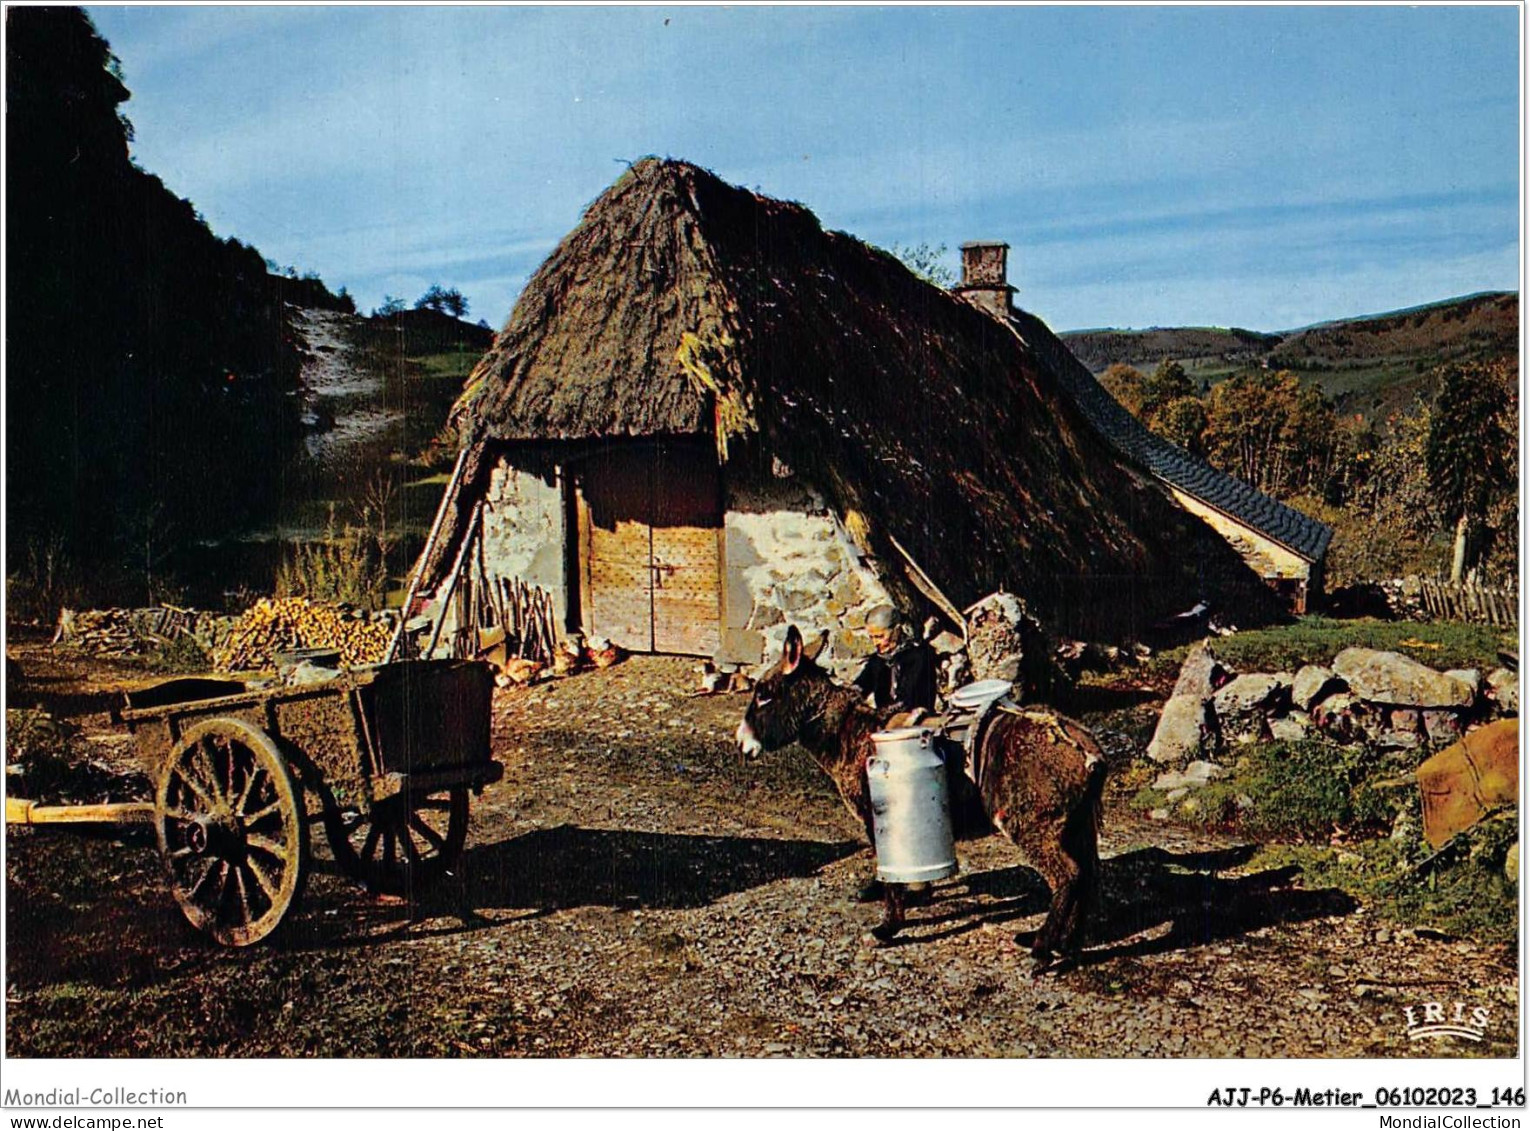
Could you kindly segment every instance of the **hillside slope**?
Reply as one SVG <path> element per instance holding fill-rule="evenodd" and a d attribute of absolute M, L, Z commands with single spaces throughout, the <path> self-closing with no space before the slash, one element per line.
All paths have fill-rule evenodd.
<path fill-rule="evenodd" d="M 296 445 L 301 431 L 295 387 L 300 362 L 285 318 L 288 301 L 335 301 L 318 281 L 272 276 L 257 249 L 213 235 L 194 208 L 129 159 L 130 127 L 117 108 L 130 97 L 107 45 L 79 8 L 7 8 L 7 395 L 7 528 L 15 547 L 45 547 L 101 579 L 115 571 L 139 585 L 162 573 L 175 550 L 274 508 L 283 485 L 272 471 Z"/>
<path fill-rule="evenodd" d="M 1239 329 L 1170 328 L 1070 331 L 1059 335 L 1079 360 L 1097 374 L 1118 362 L 1149 370 L 1168 358 L 1179 361 L 1195 379 L 1208 384 L 1248 368 L 1290 369 L 1318 386 L 1343 409 L 1373 416 L 1404 407 L 1419 395 L 1433 394 L 1431 371 L 1444 362 L 1485 360 L 1514 355 L 1518 347 L 1519 300 L 1513 292 L 1486 292 L 1390 313 L 1345 319 L 1281 333 L 1263 334 Z"/>

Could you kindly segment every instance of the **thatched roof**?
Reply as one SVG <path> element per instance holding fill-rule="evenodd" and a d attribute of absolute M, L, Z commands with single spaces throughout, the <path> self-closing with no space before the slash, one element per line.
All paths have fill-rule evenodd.
<path fill-rule="evenodd" d="M 711 433 L 727 463 L 760 467 L 776 456 L 822 490 L 885 560 L 898 561 L 894 539 L 958 605 L 1001 587 L 1020 593 L 1058 630 L 1125 637 L 1205 596 L 1251 620 L 1273 616 L 1273 599 L 1221 538 L 1172 503 L 1091 428 L 1049 371 L 1061 343 L 1036 322 L 1044 342 L 1024 341 L 1011 327 L 918 278 L 892 256 L 843 233 L 824 231 L 808 209 L 732 187 L 693 164 L 650 158 L 637 163 L 594 203 L 531 280 L 493 346 L 472 374 L 453 416 L 464 444 Z"/>

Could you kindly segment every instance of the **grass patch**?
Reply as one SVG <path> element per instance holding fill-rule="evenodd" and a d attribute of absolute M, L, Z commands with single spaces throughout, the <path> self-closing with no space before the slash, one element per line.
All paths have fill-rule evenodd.
<path fill-rule="evenodd" d="M 1240 672 L 1293 671 L 1305 664 L 1329 664 L 1342 649 L 1355 646 L 1398 652 L 1436 669 L 1477 668 L 1485 671 L 1501 666 L 1496 654 L 1500 648 L 1517 649 L 1517 632 L 1484 625 L 1443 622 L 1437 623 L 1391 622 L 1367 618 L 1343 620 L 1310 615 L 1293 624 L 1239 632 L 1212 641 L 1212 650 L 1223 663 Z M 1177 670 L 1189 650 L 1188 646 L 1163 652 L 1156 660 Z"/>
<path fill-rule="evenodd" d="M 1176 820 L 1255 838 L 1326 842 L 1334 836 L 1353 837 L 1389 832 L 1415 795 L 1410 789 L 1379 788 L 1374 784 L 1412 771 L 1418 752 L 1380 753 L 1364 745 L 1342 746 L 1311 740 L 1250 745 L 1233 763 L 1229 775 L 1172 801 L 1152 786 L 1139 791 L 1132 803 L 1142 809 L 1167 808 Z"/>
<path fill-rule="evenodd" d="M 1203 826 L 1266 842 L 1248 866 L 1260 869 L 1299 865 L 1309 888 L 1332 887 L 1348 892 L 1394 922 L 1489 942 L 1513 942 L 1517 927 L 1517 892 L 1502 873 L 1507 850 L 1518 840 L 1518 821 L 1512 814 L 1487 820 L 1460 835 L 1437 855 L 1423 839 L 1419 793 L 1411 784 L 1386 788 L 1377 784 L 1409 775 L 1423 755 L 1418 751 L 1380 753 L 1362 746 L 1342 747 L 1314 741 L 1252 745 L 1232 764 L 1229 775 L 1172 801 L 1152 787 L 1139 790 L 1132 803 L 1143 809 L 1166 808 L 1175 822 Z"/>
<path fill-rule="evenodd" d="M 1519 839 L 1517 817 L 1488 820 L 1459 838 L 1432 862 L 1427 845 L 1416 838 L 1376 840 L 1344 848 L 1309 845 L 1267 845 L 1250 862 L 1250 868 L 1276 868 L 1294 864 L 1300 867 L 1307 887 L 1335 887 L 1354 895 L 1381 917 L 1416 928 L 1423 927 L 1484 942 L 1515 944 L 1517 940 L 1517 891 L 1502 872 L 1507 849 Z"/>

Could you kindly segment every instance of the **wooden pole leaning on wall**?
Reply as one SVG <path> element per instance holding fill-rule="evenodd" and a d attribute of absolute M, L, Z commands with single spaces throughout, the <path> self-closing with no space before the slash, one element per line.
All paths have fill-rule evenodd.
<path fill-rule="evenodd" d="M 448 586 L 440 601 L 440 612 L 433 631 L 430 642 L 423 653 L 423 658 L 429 658 L 440 638 L 446 617 L 446 611 L 460 581 L 466 556 L 472 542 L 478 535 L 478 523 L 482 508 L 482 500 L 475 504 L 449 575 Z"/>
<path fill-rule="evenodd" d="M 424 567 L 430 556 L 440 533 L 446 511 L 451 502 L 460 482 L 470 449 L 465 447 L 459 452 L 455 465 L 414 570 L 400 614 L 399 621 L 384 657 L 384 662 L 391 662 L 395 657 L 401 643 L 412 605 L 418 593 Z"/>

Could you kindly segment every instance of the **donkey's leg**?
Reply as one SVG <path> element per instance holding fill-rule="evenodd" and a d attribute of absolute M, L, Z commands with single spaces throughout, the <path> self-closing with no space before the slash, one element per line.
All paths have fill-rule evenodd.
<path fill-rule="evenodd" d="M 1032 957 L 1041 962 L 1048 962 L 1065 950 L 1076 934 L 1081 911 L 1079 899 L 1080 880 L 1083 868 L 1065 846 L 1063 821 L 1050 821 L 1031 831 L 1022 845 L 1051 890 L 1051 898 L 1046 919 L 1035 937 L 1031 951 Z"/>
<path fill-rule="evenodd" d="M 896 883 L 884 883 L 884 914 L 883 921 L 871 931 L 874 937 L 884 942 L 893 938 L 901 928 L 905 921 L 905 906 L 906 898 L 905 885 Z"/>
<path fill-rule="evenodd" d="M 850 809 L 862 822 L 866 840 L 872 851 L 872 874 L 868 881 L 858 887 L 854 894 L 855 901 L 862 903 L 869 903 L 886 899 L 889 888 L 876 875 L 875 836 L 875 825 L 868 784 L 864 772 L 842 783 L 837 780 L 842 798 Z"/>

